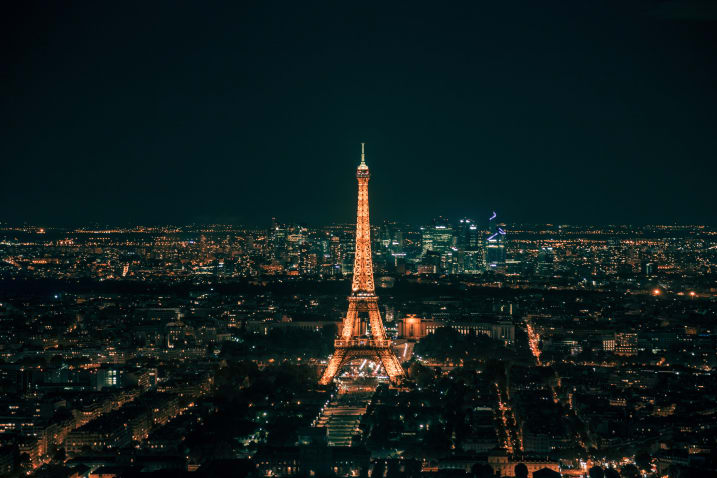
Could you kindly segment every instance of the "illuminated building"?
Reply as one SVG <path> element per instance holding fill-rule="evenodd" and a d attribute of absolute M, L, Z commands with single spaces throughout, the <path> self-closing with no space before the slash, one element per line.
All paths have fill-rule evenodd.
<path fill-rule="evenodd" d="M 489 228 L 490 234 L 486 240 L 486 268 L 489 270 L 500 270 L 504 269 L 506 261 L 505 242 L 505 237 L 506 233 L 504 229 L 498 226 L 495 220 L 497 215 L 494 211 L 492 215 L 489 219 Z"/>
<path fill-rule="evenodd" d="M 387 221 L 384 221 L 384 223 L 381 227 L 380 232 L 380 242 L 383 247 L 393 251 L 400 252 L 403 247 L 403 234 L 396 223 Z"/>
<path fill-rule="evenodd" d="M 520 463 L 524 464 L 528 470 L 529 476 L 538 471 L 547 468 L 556 472 L 560 472 L 560 467 L 558 462 L 553 460 L 525 459 L 519 460 L 511 459 L 510 457 L 497 455 L 498 456 L 489 456 L 487 460 L 496 475 L 506 477 L 515 477 L 515 466 Z"/>
<path fill-rule="evenodd" d="M 456 245 L 459 249 L 468 250 L 477 250 L 481 248 L 480 231 L 475 221 L 471 219 L 464 218 L 459 221 L 457 228 L 456 241 Z"/>
<path fill-rule="evenodd" d="M 100 390 L 104 388 L 116 388 L 122 386 L 123 382 L 122 377 L 123 374 L 121 369 L 114 368 L 102 367 L 97 374 L 97 389 Z"/>
<path fill-rule="evenodd" d="M 656 274 L 657 270 L 657 265 L 653 262 L 646 262 L 642 264 L 642 271 L 644 275 L 649 276 L 653 276 Z"/>
<path fill-rule="evenodd" d="M 610 352 L 614 352 L 615 350 L 615 340 L 614 335 L 613 337 L 609 337 L 603 338 L 602 343 L 602 347 L 604 351 Z"/>
<path fill-rule="evenodd" d="M 488 336 L 494 340 L 500 341 L 506 345 L 512 345 L 515 341 L 515 326 L 511 322 L 503 321 L 499 321 L 495 323 L 472 321 L 460 321 L 456 322 L 421 318 L 412 314 L 403 318 L 398 321 L 398 333 L 399 337 L 412 340 L 419 340 L 434 332 L 438 329 L 444 327 L 449 327 L 463 335 L 475 335 L 482 334 Z"/>
<path fill-rule="evenodd" d="M 481 272 L 484 268 L 484 252 L 481 237 L 481 231 L 475 221 L 471 219 L 464 218 L 460 220 L 457 226 L 456 245 L 458 250 L 456 256 L 457 267 L 456 268 L 456 273 L 475 274 Z"/>
<path fill-rule="evenodd" d="M 299 264 L 299 268 L 300 274 L 305 275 L 312 275 L 317 273 L 318 267 L 318 257 L 316 253 L 310 252 L 309 248 L 305 246 L 300 247 Z"/>
<path fill-rule="evenodd" d="M 324 385 L 330 383 L 344 365 L 357 358 L 368 358 L 382 364 L 391 381 L 397 383 L 405 374 L 391 347 L 391 342 L 387 337 L 378 307 L 378 299 L 375 292 L 371 246 L 368 193 L 369 169 L 365 162 L 364 146 L 362 142 L 362 151 L 361 162 L 357 169 L 358 198 L 352 290 L 347 314 L 343 321 L 340 338 L 335 341 L 335 351 L 320 381 Z M 361 315 L 368 314 L 368 334 L 364 334 L 364 324 Z"/>
<path fill-rule="evenodd" d="M 554 269 L 555 255 L 554 251 L 552 247 L 542 247 L 540 252 L 538 256 L 536 268 L 536 274 L 541 276 L 548 277 L 553 275 Z"/>
<path fill-rule="evenodd" d="M 615 334 L 615 352 L 617 355 L 628 356 L 632 356 L 637 354 L 637 343 L 638 341 L 636 333 L 621 332 Z"/>
<path fill-rule="evenodd" d="M 415 315 L 411 314 L 399 321 L 399 325 L 398 332 L 400 337 L 413 340 L 419 340 L 426 336 L 428 332 L 427 331 L 428 321 Z"/>
<path fill-rule="evenodd" d="M 459 251 L 460 272 L 467 274 L 477 274 L 482 271 L 485 267 L 484 254 L 483 250 L 471 250 Z"/>
<path fill-rule="evenodd" d="M 436 253 L 443 254 L 449 252 L 453 244 L 453 228 L 445 218 L 440 217 L 436 219 L 435 218 L 433 226 L 423 227 L 421 228 L 422 238 L 422 250 L 423 254 L 429 251 L 438 252 Z"/>

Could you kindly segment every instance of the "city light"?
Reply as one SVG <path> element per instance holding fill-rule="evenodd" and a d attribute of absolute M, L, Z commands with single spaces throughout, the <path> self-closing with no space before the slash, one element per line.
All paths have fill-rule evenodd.
<path fill-rule="evenodd" d="M 330 478 L 717 478 L 717 227 L 715 197 L 717 126 L 717 1 L 565 2 L 459 2 L 142 2 L 141 8 L 118 2 L 9 2 L 4 14 L 2 179 L 0 207 L 0 477 L 113 477 L 156 476 Z"/>

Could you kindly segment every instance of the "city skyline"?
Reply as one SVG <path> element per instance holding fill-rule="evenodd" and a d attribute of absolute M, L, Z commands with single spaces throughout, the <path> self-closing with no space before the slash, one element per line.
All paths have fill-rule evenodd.
<path fill-rule="evenodd" d="M 355 171 L 358 188 L 355 225 L 315 228 L 273 223 L 270 228 L 244 229 L 231 227 L 76 229 L 0 228 L 0 388 L 0 439 L 0 473 L 4 476 L 76 476 L 130 478 L 155 472 L 176 476 L 318 476 L 337 477 L 384 476 L 436 478 L 443 469 L 460 478 L 614 478 L 715 476 L 715 440 L 710 419 L 715 410 L 715 236 L 707 227 L 550 227 L 504 228 L 496 211 L 487 218 L 487 228 L 468 218 L 453 222 L 441 217 L 416 229 L 389 222 L 372 229 L 369 210 L 369 169 L 362 146 L 361 161 Z"/>
<path fill-rule="evenodd" d="M 462 2 L 156 2 L 8 4 L 0 21 L 5 57 L 0 64 L 2 186 L 0 190 L 0 478 L 717 478 L 717 217 L 714 188 L 717 142 L 717 2 L 681 0 Z"/>
<path fill-rule="evenodd" d="M 394 469 L 401 476 L 431 477 L 436 470 L 449 469 L 462 478 L 590 477 L 714 476 L 714 443 L 706 417 L 714 414 L 714 312 L 715 240 L 710 231 L 684 231 L 675 227 L 602 229 L 570 227 L 556 235 L 542 228 L 506 231 L 494 212 L 485 231 L 466 218 L 453 224 L 443 218 L 413 231 L 391 222 L 371 232 L 369 217 L 369 169 L 362 154 L 356 173 L 358 190 L 357 225 L 313 229 L 275 223 L 269 230 L 241 230 L 218 226 L 191 229 L 188 235 L 171 229 L 49 231 L 0 228 L 0 320 L 6 327 L 0 336 L 2 401 L 0 472 L 10 477 L 83 472 L 127 478 L 153 470 L 201 476 L 383 476 L 382 469 Z M 129 453 L 131 465 L 119 460 Z"/>
<path fill-rule="evenodd" d="M 216 226 L 243 229 L 266 229 L 271 227 L 272 221 L 276 220 L 279 224 L 313 228 L 323 228 L 355 225 L 355 222 L 348 221 L 340 222 L 314 223 L 279 217 L 275 215 L 257 223 L 210 221 L 200 221 L 180 223 L 147 222 L 143 223 L 135 222 L 99 222 L 93 221 L 70 224 L 56 224 L 44 222 L 0 222 L 0 227 L 9 230 L 25 230 L 29 231 L 38 229 L 63 231 L 100 230 L 104 228 L 112 228 L 118 231 L 130 231 L 134 229 L 153 229 L 170 228 L 187 229 Z M 601 228 L 632 228 L 661 227 L 683 229 L 692 227 L 711 231 L 715 226 L 710 224 L 694 223 L 651 223 L 647 222 L 639 223 L 609 223 L 525 222 L 507 220 L 498 222 L 509 227 L 568 227 Z M 485 225 L 487 232 L 489 223 L 489 216 L 463 215 L 444 215 L 432 217 L 426 217 L 415 222 L 387 218 L 371 226 L 375 230 L 385 223 L 399 224 L 417 229 L 423 226 L 429 225 L 440 219 L 445 220 L 453 224 L 457 223 L 464 219 L 470 219 L 481 225 Z"/>

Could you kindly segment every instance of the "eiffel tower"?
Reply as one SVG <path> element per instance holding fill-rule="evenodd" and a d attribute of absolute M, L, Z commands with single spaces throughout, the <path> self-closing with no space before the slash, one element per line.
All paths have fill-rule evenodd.
<path fill-rule="evenodd" d="M 370 236 L 370 228 L 368 194 L 369 169 L 365 162 L 364 142 L 362 145 L 361 162 L 357 169 L 358 193 L 354 267 L 351 294 L 348 298 L 349 304 L 348 311 L 344 319 L 339 338 L 335 340 L 335 350 L 319 382 L 323 385 L 329 384 L 344 365 L 357 358 L 366 358 L 382 365 L 393 384 L 398 382 L 406 375 L 391 347 L 391 341 L 387 338 L 378 307 L 378 298 L 375 293 Z M 362 335 L 362 314 L 367 315 L 370 329 L 370 336 Z"/>

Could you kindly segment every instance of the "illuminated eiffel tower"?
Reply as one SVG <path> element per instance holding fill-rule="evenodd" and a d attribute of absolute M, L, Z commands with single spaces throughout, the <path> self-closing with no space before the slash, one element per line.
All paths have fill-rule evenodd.
<path fill-rule="evenodd" d="M 375 294 L 371 248 L 368 194 L 369 169 L 365 162 L 364 143 L 362 143 L 361 162 L 357 169 L 358 193 L 354 267 L 351 294 L 348 298 L 349 304 L 347 315 L 344 319 L 340 336 L 335 342 L 335 350 L 319 383 L 325 385 L 330 383 L 344 365 L 357 358 L 370 359 L 383 366 L 392 383 L 397 383 L 405 374 L 391 347 L 391 341 L 387 339 L 378 306 L 378 298 Z M 362 334 L 362 315 L 367 315 L 370 332 L 369 336 Z"/>

